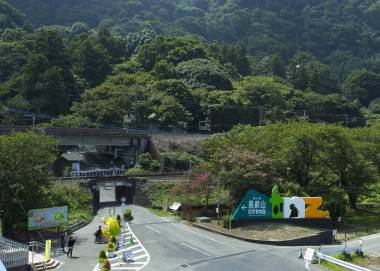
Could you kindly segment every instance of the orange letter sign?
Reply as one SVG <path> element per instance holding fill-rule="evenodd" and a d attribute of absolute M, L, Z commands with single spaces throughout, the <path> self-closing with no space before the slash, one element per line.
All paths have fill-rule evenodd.
<path fill-rule="evenodd" d="M 305 204 L 307 207 L 305 210 L 305 218 L 324 218 L 329 217 L 329 212 L 320 210 L 319 209 L 321 206 L 323 202 L 323 198 L 321 197 L 304 197 Z"/>

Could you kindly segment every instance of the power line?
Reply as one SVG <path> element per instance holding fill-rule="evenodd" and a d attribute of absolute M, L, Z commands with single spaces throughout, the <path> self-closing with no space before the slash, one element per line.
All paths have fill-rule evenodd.
<path fill-rule="evenodd" d="M 4 174 L 3 175 L 6 181 L 9 188 L 13 194 L 18 204 L 21 208 L 21 209 L 24 213 L 27 218 L 29 218 L 28 212 L 26 210 L 18 197 L 16 192 L 13 188 L 11 183 L 2 164 L 0 163 L 1 170 L 2 170 Z M 38 229 L 36 230 L 40 238 L 44 241 L 45 241 L 45 239 L 42 235 Z"/>

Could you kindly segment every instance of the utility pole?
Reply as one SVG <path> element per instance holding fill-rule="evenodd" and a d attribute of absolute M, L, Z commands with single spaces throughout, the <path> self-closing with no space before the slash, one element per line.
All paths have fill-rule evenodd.
<path fill-rule="evenodd" d="M 347 129 L 348 125 L 348 115 L 349 114 L 345 113 L 345 126 Z"/>
<path fill-rule="evenodd" d="M 217 214 L 218 226 L 220 223 L 220 177 L 218 173 L 217 179 L 218 191 L 218 195 L 217 210 Z"/>
<path fill-rule="evenodd" d="M 263 110 L 261 106 L 259 106 L 259 126 L 261 126 L 262 122 L 262 114 L 263 114 L 262 110 Z"/>

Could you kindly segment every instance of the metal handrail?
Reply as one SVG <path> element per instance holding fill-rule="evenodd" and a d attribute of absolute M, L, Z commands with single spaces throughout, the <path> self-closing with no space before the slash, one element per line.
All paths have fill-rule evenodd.
<path fill-rule="evenodd" d="M 28 246 L 24 244 L 7 238 L 0 235 L 0 259 L 4 264 L 6 268 L 10 268 L 15 267 L 26 265 L 28 262 Z"/>
<path fill-rule="evenodd" d="M 34 256 L 37 251 L 36 248 L 41 248 L 44 252 L 45 248 L 45 245 L 43 243 L 36 241 L 33 241 L 29 242 L 29 251 L 31 248 L 32 256 L 32 261 L 31 266 L 34 271 L 38 270 L 37 269 L 34 262 Z M 43 261 L 39 263 L 42 263 L 43 269 L 43 270 L 47 270 L 47 267 L 45 261 Z"/>
<path fill-rule="evenodd" d="M 340 260 L 322 253 L 317 253 L 317 257 L 321 260 L 324 260 L 335 264 L 345 268 L 349 270 L 358 271 L 371 271 L 371 270 L 351 263 Z"/>

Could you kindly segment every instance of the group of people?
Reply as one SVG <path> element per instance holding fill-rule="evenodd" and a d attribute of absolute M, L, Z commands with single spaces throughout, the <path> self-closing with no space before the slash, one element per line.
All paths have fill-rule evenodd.
<path fill-rule="evenodd" d="M 67 232 L 61 234 L 61 248 L 62 252 L 67 254 L 67 258 L 68 257 L 72 258 L 73 248 L 75 244 L 76 240 L 73 236 L 69 236 Z M 66 253 L 65 249 L 66 245 L 68 249 Z"/>

